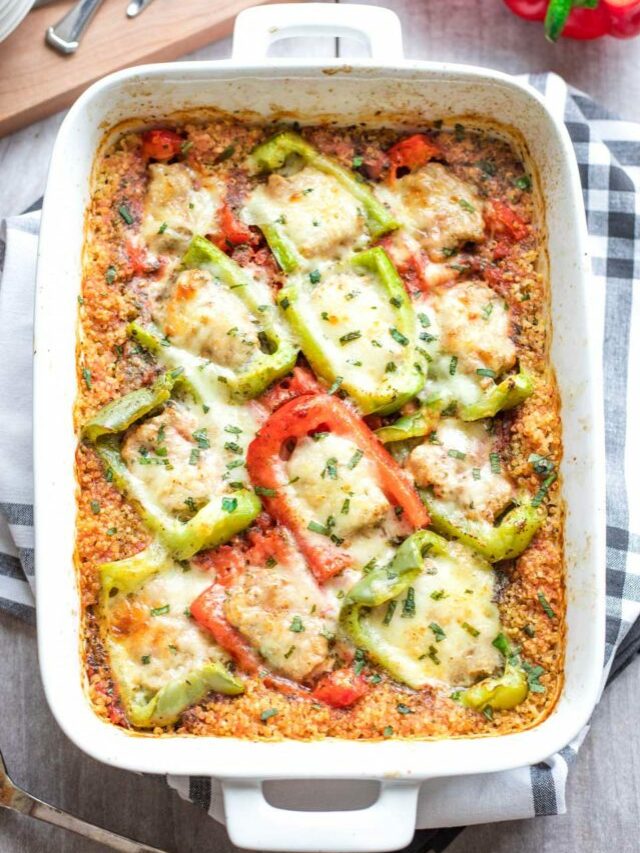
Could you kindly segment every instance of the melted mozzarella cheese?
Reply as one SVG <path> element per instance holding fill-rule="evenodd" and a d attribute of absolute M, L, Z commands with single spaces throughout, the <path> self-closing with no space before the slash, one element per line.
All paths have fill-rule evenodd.
<path fill-rule="evenodd" d="M 149 166 L 150 177 L 145 204 L 145 210 L 142 226 L 142 234 L 149 248 L 157 254 L 184 254 L 193 235 L 204 235 L 217 231 L 216 215 L 222 201 L 224 189 L 216 178 L 199 176 L 188 166 L 182 163 L 167 164 L 155 163 Z"/>
<path fill-rule="evenodd" d="M 377 192 L 403 226 L 404 233 L 418 243 L 421 248 L 434 255 L 434 260 L 441 259 L 443 249 L 452 249 L 464 242 L 482 240 L 484 235 L 483 204 L 471 185 L 461 180 L 439 163 L 428 163 L 419 170 L 397 180 L 392 188 L 379 186 Z M 402 230 L 398 239 L 403 239 Z"/>
<path fill-rule="evenodd" d="M 202 420 L 184 406 L 167 406 L 162 413 L 130 429 L 125 436 L 121 450 L 123 460 L 156 504 L 171 514 L 188 517 L 222 487 L 222 478 L 225 470 L 223 457 L 215 448 L 214 436 L 207 431 L 200 433 L 211 446 L 206 448 L 201 447 L 195 434 L 203 429 Z"/>
<path fill-rule="evenodd" d="M 516 354 L 515 346 L 510 336 L 510 314 L 505 302 L 492 290 L 481 282 L 471 281 L 460 283 L 448 289 L 443 289 L 434 299 L 433 303 L 440 329 L 440 347 L 443 352 L 454 354 L 464 361 L 468 369 L 489 368 L 499 375 L 514 366 Z"/>
<path fill-rule="evenodd" d="M 310 574 L 303 560 L 293 552 L 285 564 L 279 563 L 272 567 L 248 567 L 230 591 L 225 603 L 225 613 L 229 621 L 249 639 L 251 643 L 272 666 L 284 674 L 298 681 L 303 681 L 314 673 L 328 668 L 329 638 L 333 636 L 337 628 L 336 615 L 328 599 Z"/>
<path fill-rule="evenodd" d="M 394 312 L 387 293 L 382 289 L 376 277 L 368 274 L 360 275 L 354 270 L 333 269 L 323 272 L 320 283 L 312 289 L 303 286 L 303 294 L 295 304 L 315 338 L 323 341 L 323 352 L 330 362 L 333 374 L 345 377 L 347 389 L 352 385 L 363 393 L 386 395 L 393 386 L 394 373 L 402 366 L 407 357 L 407 349 L 390 334 L 395 325 Z"/>
<path fill-rule="evenodd" d="M 425 569 L 413 584 L 415 607 L 415 616 L 402 615 L 405 595 L 398 597 L 393 615 L 389 620 L 389 605 L 385 604 L 373 609 L 364 617 L 381 656 L 394 661 L 395 668 L 406 682 L 417 689 L 435 681 L 454 686 L 466 686 L 495 671 L 501 665 L 501 654 L 491 645 L 500 630 L 498 607 L 494 601 L 494 578 L 489 566 L 474 555 L 472 551 L 456 543 L 449 543 L 449 555 L 426 560 Z"/>
<path fill-rule="evenodd" d="M 138 701 L 144 701 L 172 680 L 183 676 L 212 660 L 225 660 L 225 654 L 187 613 L 189 606 L 211 583 L 211 576 L 196 569 L 186 570 L 175 563 L 172 568 L 152 577 L 137 591 L 124 595 L 120 593 L 109 599 L 108 612 L 111 658 L 119 678 Z"/>
<path fill-rule="evenodd" d="M 333 177 L 310 167 L 306 167 L 289 177 L 272 173 L 266 183 L 258 186 L 252 193 L 246 206 L 243 218 L 248 224 L 260 226 L 278 224 L 303 257 L 310 258 L 332 257 L 348 243 L 353 243 L 366 232 L 364 215 L 355 198 Z"/>
<path fill-rule="evenodd" d="M 399 518 L 379 486 L 374 465 L 365 455 L 361 455 L 357 445 L 345 438 L 330 433 L 316 439 L 305 438 L 298 442 L 287 464 L 287 475 L 293 484 L 286 487 L 287 499 L 297 512 L 304 527 L 310 523 L 321 524 L 342 541 L 340 547 L 350 554 L 356 566 L 361 567 L 372 561 L 387 562 L 393 552 L 393 541 L 397 536 L 407 535 L 407 525 Z M 348 577 L 346 573 L 328 584 L 335 594 L 348 588 Z M 309 531 L 309 535 L 326 541 L 325 534 Z"/>
<path fill-rule="evenodd" d="M 241 299 L 232 290 L 213 278 L 207 270 L 190 269 L 182 272 L 172 285 L 168 299 L 156 303 L 153 318 L 159 321 L 164 332 L 175 345 L 226 368 L 237 369 L 244 365 L 259 349 L 257 322 Z"/>
<path fill-rule="evenodd" d="M 445 419 L 441 423 L 435 436 L 413 449 L 408 459 L 407 468 L 414 478 L 417 485 L 421 487 L 432 486 L 436 497 L 451 502 L 469 518 L 484 519 L 493 523 L 494 519 L 514 497 L 514 488 L 509 479 L 501 472 L 493 472 L 490 463 L 492 440 L 485 421 L 466 423 L 452 419 Z"/>
<path fill-rule="evenodd" d="M 374 465 L 364 454 L 352 468 L 353 462 L 360 455 L 356 444 L 343 437 L 330 433 L 317 440 L 307 437 L 298 442 L 287 464 L 287 469 L 290 479 L 295 479 L 296 490 L 308 508 L 309 515 L 323 523 L 329 515 L 335 519 L 335 533 L 340 536 L 346 536 L 362 528 L 371 526 L 381 521 L 389 508 L 389 503 L 378 484 Z M 343 512 L 347 500 L 347 512 Z"/>

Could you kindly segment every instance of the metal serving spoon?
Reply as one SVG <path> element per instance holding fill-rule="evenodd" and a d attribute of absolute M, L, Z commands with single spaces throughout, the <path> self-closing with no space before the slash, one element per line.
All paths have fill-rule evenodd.
<path fill-rule="evenodd" d="M 167 852 L 132 840 L 105 829 L 95 826 L 35 798 L 15 785 L 10 778 L 0 752 L 0 807 L 4 807 L 65 829 L 100 843 L 122 853 L 165 853 Z"/>
<path fill-rule="evenodd" d="M 78 48 L 81 37 L 103 0 L 80 0 L 65 14 L 63 18 L 54 25 L 48 28 L 45 35 L 45 39 L 50 46 L 64 54 L 74 53 Z"/>

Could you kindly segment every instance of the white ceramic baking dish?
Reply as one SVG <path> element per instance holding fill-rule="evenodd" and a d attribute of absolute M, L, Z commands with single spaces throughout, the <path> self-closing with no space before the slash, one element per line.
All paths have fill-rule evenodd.
<path fill-rule="evenodd" d="M 62 125 L 53 154 L 43 211 L 38 269 L 35 345 L 35 450 L 36 558 L 40 663 L 48 701 L 60 726 L 79 747 L 102 762 L 137 771 L 214 776 L 222 780 L 228 832 L 238 846 L 263 850 L 380 851 L 403 847 L 413 836 L 419 781 L 430 778 L 497 771 L 538 762 L 564 746 L 585 725 L 598 696 L 602 673 L 604 626 L 604 455 L 599 338 L 590 300 L 585 220 L 576 161 L 563 122 L 537 93 L 503 74 L 480 68 L 403 60 L 399 20 L 390 11 L 370 6 L 310 4 L 273 6 L 248 10 L 237 18 L 232 60 L 154 65 L 121 71 L 95 84 L 77 101 Z M 552 294 L 553 360 L 561 388 L 565 450 L 562 474 L 568 512 L 566 528 L 568 626 L 565 688 L 551 716 L 533 730 L 494 738 L 374 743 L 346 741 L 256 743 L 232 738 L 154 737 L 128 734 L 96 717 L 87 699 L 79 650 L 79 598 L 73 563 L 75 508 L 73 405 L 75 393 L 76 316 L 84 217 L 93 157 L 107 129 L 132 116 L 152 123 L 180 109 L 211 105 L 231 113 L 252 111 L 259 121 L 285 114 L 309 123 L 332 118 L 346 125 L 364 119 L 377 124 L 401 126 L 446 116 L 475 115 L 511 126 L 528 150 L 529 164 L 539 176 L 545 201 Z M 275 808 L 262 795 L 262 780 L 303 779 L 379 780 L 380 798 L 368 809 L 342 812 L 297 812 Z M 352 36 L 369 46 L 371 60 L 267 60 L 268 46 L 277 38 L 299 35 Z"/>

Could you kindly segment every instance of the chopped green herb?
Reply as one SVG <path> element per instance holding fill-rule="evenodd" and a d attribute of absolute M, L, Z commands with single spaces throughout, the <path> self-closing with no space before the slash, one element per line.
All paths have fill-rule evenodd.
<path fill-rule="evenodd" d="M 543 593 L 539 591 L 537 594 L 537 597 L 546 615 L 551 619 L 555 618 L 556 616 L 548 601 Z"/>
<path fill-rule="evenodd" d="M 146 665 L 150 664 L 151 659 L 151 655 L 143 655 L 141 658 L 141 664 Z"/>
<path fill-rule="evenodd" d="M 555 467 L 554 462 L 547 457 L 535 453 L 531 453 L 528 459 L 537 474 L 541 476 L 547 476 L 553 472 Z"/>
<path fill-rule="evenodd" d="M 501 470 L 501 462 L 499 454 L 496 452 L 491 452 L 489 455 L 490 462 L 490 466 L 492 473 L 496 474 L 500 474 Z"/>
<path fill-rule="evenodd" d="M 337 467 L 338 461 L 335 457 L 331 457 L 326 460 L 325 466 L 321 473 L 321 478 L 329 477 L 329 479 L 336 480 L 338 477 Z"/>
<path fill-rule="evenodd" d="M 376 673 L 372 673 L 367 676 L 367 680 L 372 684 L 377 684 L 381 682 L 382 678 L 380 674 Z"/>
<path fill-rule="evenodd" d="M 417 314 L 417 316 L 419 321 L 422 327 L 425 328 L 429 327 L 431 324 L 430 320 L 427 314 L 421 312 Z"/>
<path fill-rule="evenodd" d="M 237 454 L 241 454 L 243 451 L 241 447 L 235 442 L 229 442 L 224 442 L 224 449 Z"/>
<path fill-rule="evenodd" d="M 129 225 L 133 224 L 134 219 L 130 212 L 128 207 L 124 203 L 118 207 L 118 212 L 126 224 Z"/>
<path fill-rule="evenodd" d="M 391 305 L 398 308 L 402 306 L 403 302 L 403 301 L 400 297 L 396 297 L 394 296 L 389 300 Z"/>
<path fill-rule="evenodd" d="M 355 330 L 340 336 L 339 341 L 342 346 L 360 338 L 362 334 L 359 330 Z"/>
<path fill-rule="evenodd" d="M 386 739 L 393 736 L 393 727 L 389 725 L 388 725 L 384 727 L 383 731 L 383 735 Z"/>
<path fill-rule="evenodd" d="M 490 302 L 483 306 L 482 311 L 485 321 L 488 321 L 492 313 L 494 306 L 494 302 Z"/>
<path fill-rule="evenodd" d="M 262 487 L 257 485 L 254 489 L 255 494 L 260 496 L 271 497 L 275 497 L 277 494 L 277 490 L 273 488 Z"/>
<path fill-rule="evenodd" d="M 292 645 L 285 654 L 284 657 L 285 659 L 289 659 L 289 658 L 293 653 L 295 650 L 296 646 Z"/>
<path fill-rule="evenodd" d="M 470 213 L 474 213 L 476 209 L 467 199 L 462 198 L 458 200 L 458 202 L 461 208 Z"/>
<path fill-rule="evenodd" d="M 430 622 L 429 627 L 434 635 L 436 642 L 440 642 L 446 638 L 446 635 L 443 629 L 435 622 Z"/>
<path fill-rule="evenodd" d="M 526 673 L 529 689 L 534 693 L 542 693 L 546 692 L 544 685 L 540 683 L 539 679 L 545 672 L 544 668 L 538 665 L 531 665 L 528 661 L 522 660 L 521 661 L 522 666 Z"/>
<path fill-rule="evenodd" d="M 540 505 L 546 496 L 550 487 L 557 478 L 557 474 L 554 472 L 549 475 L 543 482 L 538 491 L 531 501 L 531 506 L 536 507 L 540 506 Z"/>
<path fill-rule="evenodd" d="M 349 498 L 345 498 L 342 505 L 341 510 L 341 514 L 345 515 L 349 513 L 350 505 L 350 500 Z"/>
<path fill-rule="evenodd" d="M 313 441 L 317 442 L 327 437 L 330 433 L 326 431 L 319 431 L 317 432 L 312 434 L 311 438 L 312 436 Z"/>
<path fill-rule="evenodd" d="M 93 514 L 99 514 L 101 510 L 101 508 L 100 503 L 96 500 L 92 500 L 90 504 L 91 510 Z"/>
<path fill-rule="evenodd" d="M 278 714 L 278 710 L 274 708 L 270 708 L 263 711 L 260 716 L 260 720 L 263 722 L 267 721 Z"/>
<path fill-rule="evenodd" d="M 446 247 L 441 249 L 442 254 L 443 256 L 448 258 L 454 256 L 457 252 L 457 248 L 448 248 Z"/>
<path fill-rule="evenodd" d="M 330 534 L 330 530 L 324 525 L 323 525 L 313 520 L 309 522 L 307 529 L 313 532 L 323 535 L 327 536 Z"/>
<path fill-rule="evenodd" d="M 525 174 L 517 178 L 514 182 L 515 186 L 520 189 L 524 191 L 530 191 L 532 184 L 531 179 L 529 175 Z"/>
<path fill-rule="evenodd" d="M 401 617 L 404 618 L 413 618 L 416 612 L 415 597 L 415 591 L 413 587 L 409 586 L 407 589 L 406 597 L 403 602 Z"/>
<path fill-rule="evenodd" d="M 242 429 L 236 426 L 232 425 L 227 425 L 224 427 L 224 431 L 228 433 L 238 435 L 242 434 Z"/>
<path fill-rule="evenodd" d="M 406 715 L 414 713 L 414 710 L 405 704 L 403 703 L 398 703 L 396 707 L 398 712 L 403 715 Z"/>
<path fill-rule="evenodd" d="M 228 513 L 233 513 L 237 508 L 238 503 L 237 498 L 233 498 L 223 497 L 221 504 L 222 510 Z"/>
<path fill-rule="evenodd" d="M 356 675 L 360 675 L 362 671 L 366 664 L 366 655 L 363 649 L 356 648 L 354 656 L 354 671 Z"/>
<path fill-rule="evenodd" d="M 396 328 L 392 326 L 389 330 L 391 337 L 398 343 L 402 346 L 407 346 L 409 343 L 409 339 Z"/>
<path fill-rule="evenodd" d="M 483 714 L 487 720 L 492 721 L 494 717 L 493 710 L 493 708 L 489 705 L 487 705 L 482 711 Z"/>
<path fill-rule="evenodd" d="M 78 303 L 81 307 L 84 303 L 84 298 L 80 295 L 78 295 L 77 300 Z"/>
<path fill-rule="evenodd" d="M 391 361 L 386 364 L 385 368 L 385 372 L 388 373 L 396 372 L 397 368 L 397 366 L 395 362 Z"/>
<path fill-rule="evenodd" d="M 116 268 L 112 265 L 108 266 L 105 274 L 105 278 L 108 284 L 113 284 L 116 278 L 117 273 Z"/>
<path fill-rule="evenodd" d="M 471 636 L 475 638 L 475 637 L 479 636 L 479 630 L 465 621 L 460 623 L 462 628 Z"/>
<path fill-rule="evenodd" d="M 477 165 L 486 175 L 492 176 L 496 174 L 496 167 L 494 163 L 486 160 L 482 160 L 477 163 Z"/>
<path fill-rule="evenodd" d="M 444 598 L 448 597 L 446 592 L 442 589 L 438 590 L 434 590 L 430 595 L 430 597 L 434 600 L 441 600 Z"/>
<path fill-rule="evenodd" d="M 288 297 L 284 297 L 280 302 L 280 305 L 284 311 L 285 310 L 290 306 L 290 301 Z"/>
<path fill-rule="evenodd" d="M 166 231 L 168 226 L 166 222 L 163 222 L 160 226 L 157 233 L 162 234 Z"/>
<path fill-rule="evenodd" d="M 496 378 L 496 372 L 491 369 L 487 368 L 478 368 L 475 373 L 480 376 L 492 378 Z"/>
<path fill-rule="evenodd" d="M 466 453 L 463 452 L 456 449 L 448 449 L 448 456 L 454 458 L 461 460 L 466 459 Z"/>
<path fill-rule="evenodd" d="M 289 630 L 295 633 L 300 633 L 305 631 L 305 628 L 299 616 L 294 616 L 290 625 Z"/>
<path fill-rule="evenodd" d="M 193 497 L 189 496 L 184 501 L 184 502 L 187 506 L 188 509 L 193 512 L 196 512 L 197 508 L 197 505 Z"/>
<path fill-rule="evenodd" d="M 190 140 L 185 140 L 181 145 L 181 154 L 186 155 L 191 148 L 192 148 L 194 143 Z"/>
<path fill-rule="evenodd" d="M 271 555 L 265 560 L 265 564 L 267 568 L 272 568 L 276 566 L 277 565 L 277 561 L 273 555 Z"/>
<path fill-rule="evenodd" d="M 150 610 L 151 616 L 157 616 L 164 615 L 170 612 L 170 604 L 166 604 L 161 606 Z"/>
<path fill-rule="evenodd" d="M 430 645 L 427 652 L 426 656 L 430 658 L 435 665 L 440 665 L 440 660 L 438 657 L 436 648 L 432 645 Z"/>
<path fill-rule="evenodd" d="M 532 625 L 529 623 L 522 627 L 523 632 L 529 637 L 532 638 L 536 637 L 535 636 L 535 630 Z"/>
<path fill-rule="evenodd" d="M 113 528 L 109 528 L 106 532 L 108 536 L 112 536 L 116 534 L 117 532 L 117 528 L 115 527 L 111 527 Z"/>
<path fill-rule="evenodd" d="M 476 467 L 472 468 L 472 476 L 474 480 L 480 480 L 481 478 L 481 469 Z"/>
<path fill-rule="evenodd" d="M 353 158 L 352 163 L 353 169 L 357 169 L 361 167 L 363 163 L 363 157 L 359 155 L 358 155 Z"/>
<path fill-rule="evenodd" d="M 343 376 L 337 376 L 335 380 L 328 390 L 327 393 L 330 395 L 334 394 L 338 390 L 342 384 L 343 380 Z"/>
<path fill-rule="evenodd" d="M 201 428 L 192 433 L 192 437 L 196 442 L 200 449 L 206 449 L 210 447 L 210 442 L 208 438 L 206 428 Z"/>
<path fill-rule="evenodd" d="M 313 284 L 317 284 L 321 279 L 321 274 L 319 270 L 315 269 L 309 273 L 309 279 L 312 285 Z"/>
<path fill-rule="evenodd" d="M 227 463 L 225 467 L 230 470 L 240 467 L 242 467 L 244 464 L 243 460 L 237 459 L 231 461 Z"/>
<path fill-rule="evenodd" d="M 235 150 L 235 145 L 228 145 L 216 158 L 214 163 L 219 163 L 223 162 L 228 159 L 234 154 Z"/>
<path fill-rule="evenodd" d="M 194 466 L 198 464 L 200 457 L 200 450 L 197 448 L 193 448 L 190 453 L 189 464 Z"/>
<path fill-rule="evenodd" d="M 386 625 L 390 624 L 394 614 L 397 607 L 397 600 L 392 599 L 388 604 L 383 620 L 383 624 Z"/>
<path fill-rule="evenodd" d="M 86 386 L 89 391 L 92 387 L 92 378 L 91 371 L 86 367 L 82 367 L 82 375 Z"/>
<path fill-rule="evenodd" d="M 449 374 L 453 376 L 454 375 L 456 374 L 457 368 L 458 359 L 457 356 L 452 356 L 450 360 L 449 369 Z"/>
<path fill-rule="evenodd" d="M 347 464 L 347 467 L 352 470 L 357 466 L 363 457 L 364 453 L 361 449 L 357 449 Z"/>

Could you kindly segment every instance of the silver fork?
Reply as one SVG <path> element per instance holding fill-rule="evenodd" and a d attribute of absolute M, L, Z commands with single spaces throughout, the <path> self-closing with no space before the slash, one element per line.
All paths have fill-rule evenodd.
<path fill-rule="evenodd" d="M 167 852 L 135 841 L 105 829 L 96 826 L 41 801 L 16 786 L 9 777 L 4 761 L 0 752 L 0 806 L 68 830 L 109 847 L 122 853 L 165 853 Z"/>

